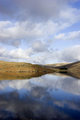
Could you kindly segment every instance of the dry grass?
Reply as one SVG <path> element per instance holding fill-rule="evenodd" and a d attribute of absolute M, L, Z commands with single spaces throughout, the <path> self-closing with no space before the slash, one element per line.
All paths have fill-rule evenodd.
<path fill-rule="evenodd" d="M 67 67 L 68 69 L 67 71 L 69 74 L 70 75 L 77 78 L 80 78 L 80 62 L 71 63 L 67 63 L 63 64 L 65 63 L 61 64 L 63 63 L 56 64 L 54 67 L 54 64 L 48 65 L 48 67 L 44 65 L 44 66 L 37 65 L 23 62 L 10 62 L 0 61 L 0 80 L 16 79 L 28 79 L 32 77 L 36 77 L 49 73 L 60 72 L 60 69 L 58 69 L 62 66 L 60 65 Z"/>
<path fill-rule="evenodd" d="M 44 74 L 52 72 L 53 72 L 55 71 L 48 68 L 44 68 L 43 66 L 27 63 L 21 62 L 8 62 L 0 61 L 0 80 L 7 79 L 28 79 L 32 77 L 37 77 Z"/>
<path fill-rule="evenodd" d="M 64 72 L 62 73 L 67 72 L 68 74 L 68 75 L 73 77 L 78 78 L 80 79 L 80 61 L 76 62 L 70 63 L 63 63 L 51 64 L 45 65 L 46 68 L 50 68 L 53 69 L 57 72 Z M 62 68 L 66 67 L 67 68 L 66 72 L 65 70 L 60 70 L 61 67 L 64 67 Z M 53 74 L 54 74 L 54 73 L 53 72 Z"/>
<path fill-rule="evenodd" d="M 28 63 L 20 62 L 7 62 L 1 61 L 0 64 L 0 72 L 21 72 L 19 71 L 25 72 L 29 72 L 27 71 L 32 72 L 34 72 L 32 71 L 37 72 L 48 71 L 51 69 L 47 69 L 42 66 Z"/>
<path fill-rule="evenodd" d="M 79 62 L 75 64 L 74 64 L 69 67 L 69 70 L 74 71 L 74 70 L 78 70 L 80 73 L 80 62 Z"/>
<path fill-rule="evenodd" d="M 46 64 L 45 66 L 53 67 L 57 67 L 69 64 L 70 63 L 57 63 L 55 64 Z"/>
<path fill-rule="evenodd" d="M 80 79 L 80 62 L 75 62 L 77 63 L 73 63 L 68 69 L 68 71 L 70 75 L 79 79 Z"/>

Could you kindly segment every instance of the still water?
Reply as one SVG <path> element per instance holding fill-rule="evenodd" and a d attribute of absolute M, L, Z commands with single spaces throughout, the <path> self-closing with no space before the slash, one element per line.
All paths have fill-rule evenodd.
<path fill-rule="evenodd" d="M 0 81 L 0 120 L 80 120 L 80 79 L 78 79 L 68 76 L 60 76 L 49 74 L 47 74 L 40 77 L 33 78 L 29 79 L 17 80 L 4 80 Z"/>

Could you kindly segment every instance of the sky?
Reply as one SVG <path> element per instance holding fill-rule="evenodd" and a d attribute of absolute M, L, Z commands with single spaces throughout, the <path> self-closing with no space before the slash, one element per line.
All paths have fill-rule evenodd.
<path fill-rule="evenodd" d="M 20 62 L 25 62 L 37 64 L 49 64 L 63 62 L 72 62 L 79 61 L 80 59 L 80 0 L 0 0 L 0 61 Z"/>

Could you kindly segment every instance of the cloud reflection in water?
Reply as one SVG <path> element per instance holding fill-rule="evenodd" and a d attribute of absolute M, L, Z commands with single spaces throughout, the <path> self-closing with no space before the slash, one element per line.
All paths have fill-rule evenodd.
<path fill-rule="evenodd" d="M 66 77 L 62 77 L 50 75 L 44 75 L 44 76 L 36 78 L 33 78 L 29 80 L 16 80 L 8 81 L 10 80 L 4 81 L 0 81 L 0 117 L 5 115 L 4 114 L 4 113 L 8 115 L 9 112 L 10 113 L 12 113 L 13 118 L 17 115 L 18 117 L 26 119 L 47 120 L 51 120 L 53 119 L 58 120 L 56 119 L 63 120 L 61 119 L 65 120 L 70 119 L 70 120 L 77 117 L 79 118 L 80 110 L 80 81 L 76 79 L 70 77 L 64 78 Z M 9 114 L 10 115 L 5 117 L 9 118 L 8 117 L 11 115 Z M 71 110 L 71 114 L 70 112 Z"/>

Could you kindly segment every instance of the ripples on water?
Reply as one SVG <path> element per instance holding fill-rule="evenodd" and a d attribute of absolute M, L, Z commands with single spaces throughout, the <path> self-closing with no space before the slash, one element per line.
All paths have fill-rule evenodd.
<path fill-rule="evenodd" d="M 70 77 L 64 77 L 53 75 L 48 74 L 40 77 L 22 80 L 4 80 L 0 81 L 0 120 L 14 120 L 12 119 L 19 120 L 17 119 L 22 120 L 80 120 L 80 79 L 78 79 Z"/>

